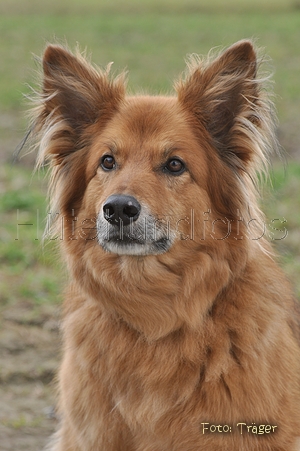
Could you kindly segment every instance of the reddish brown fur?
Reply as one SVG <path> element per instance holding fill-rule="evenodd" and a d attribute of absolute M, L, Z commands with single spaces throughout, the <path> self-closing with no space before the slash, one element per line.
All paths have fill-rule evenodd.
<path fill-rule="evenodd" d="M 253 182 L 259 169 L 266 164 L 268 148 L 274 145 L 273 132 L 268 103 L 257 79 L 257 59 L 251 42 L 240 41 L 212 61 L 191 60 L 186 78 L 176 83 L 177 97 L 125 96 L 124 75 L 112 81 L 108 73 L 95 70 L 80 55 L 74 56 L 58 46 L 49 46 L 44 55 L 44 74 L 43 91 L 35 117 L 35 129 L 40 141 L 39 163 L 49 159 L 52 168 L 51 187 L 52 213 L 61 213 L 54 225 L 62 237 L 61 246 L 70 274 L 70 282 L 64 305 L 64 356 L 59 374 L 59 403 L 61 426 L 51 450 L 60 451 L 295 451 L 300 433 L 300 355 L 296 309 L 289 286 L 273 258 L 265 238 L 254 239 L 247 226 L 248 221 L 263 218 L 257 205 L 257 193 Z M 121 255 L 103 250 L 96 237 L 96 220 L 106 199 L 113 194 L 133 195 L 154 218 L 169 220 L 173 243 L 165 253 L 142 255 Z M 246 432 L 240 434 L 237 423 L 276 425 L 273 432 L 258 435 Z M 170 157 L 177 157 L 185 162 L 187 170 L 177 177 L 162 170 Z M 105 172 L 98 163 L 105 154 L 114 155 L 118 165 L 114 171 Z M 232 426 L 231 433 L 204 432 L 202 423 Z"/>

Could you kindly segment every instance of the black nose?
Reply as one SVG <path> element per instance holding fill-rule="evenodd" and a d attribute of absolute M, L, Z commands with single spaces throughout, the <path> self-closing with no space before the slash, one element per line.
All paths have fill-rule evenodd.
<path fill-rule="evenodd" d="M 122 220 L 122 225 L 128 225 L 132 222 L 136 221 L 140 215 L 141 207 L 139 203 L 134 197 L 126 195 L 112 195 L 104 202 L 103 208 L 104 218 L 113 225 L 120 226 Z"/>

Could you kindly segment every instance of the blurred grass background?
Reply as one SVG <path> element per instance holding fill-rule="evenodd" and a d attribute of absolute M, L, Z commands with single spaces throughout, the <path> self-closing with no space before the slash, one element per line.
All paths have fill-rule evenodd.
<path fill-rule="evenodd" d="M 265 48 L 272 61 L 271 68 L 274 72 L 276 102 L 280 123 L 278 131 L 280 140 L 289 155 L 287 169 L 283 170 L 281 162 L 273 161 L 273 183 L 276 193 L 267 195 L 265 205 L 268 218 L 285 218 L 288 235 L 285 239 L 276 241 L 284 268 L 300 294 L 300 234 L 299 230 L 300 220 L 299 197 L 300 187 L 299 128 L 300 86 L 300 1 L 277 0 L 184 0 L 33 0 L 0 0 L 0 137 L 1 141 L 0 160 L 0 190 L 1 194 L 0 209 L 1 216 L 0 249 L 1 268 L 0 272 L 1 310 L 16 307 L 21 309 L 24 320 L 32 321 L 47 314 L 59 301 L 63 276 L 61 267 L 51 244 L 42 247 L 41 238 L 46 216 L 45 197 L 46 182 L 36 174 L 32 177 L 33 157 L 21 159 L 16 165 L 11 165 L 12 153 L 26 132 L 25 112 L 28 106 L 22 95 L 30 92 L 27 84 L 35 86 L 37 63 L 32 55 L 41 55 L 47 42 L 67 42 L 72 49 L 79 43 L 81 49 L 88 49 L 94 63 L 103 66 L 113 60 L 116 72 L 128 67 L 130 91 L 169 92 L 172 88 L 172 82 L 184 69 L 184 58 L 191 53 L 205 54 L 213 47 L 223 47 L 243 38 L 255 38 L 257 45 Z M 17 227 L 18 222 L 31 225 Z"/>
<path fill-rule="evenodd" d="M 284 232 L 277 231 L 272 236 L 271 221 L 276 218 L 275 225 L 286 220 L 287 237 L 272 241 L 278 250 L 283 268 L 294 285 L 296 294 L 300 299 L 300 126 L 299 121 L 300 99 L 300 0 L 40 0 L 0 0 L 0 263 L 0 445 L 2 451 L 33 451 L 42 449 L 47 437 L 55 426 L 51 407 L 54 397 L 48 385 L 56 371 L 59 354 L 57 312 L 61 303 L 62 286 L 65 275 L 53 241 L 42 245 L 41 240 L 47 214 L 46 199 L 47 181 L 43 173 L 33 175 L 34 155 L 23 157 L 17 164 L 12 164 L 13 152 L 24 137 L 27 126 L 26 118 L 27 102 L 22 95 L 30 93 L 29 85 L 36 87 L 38 64 L 32 54 L 40 56 L 47 42 L 59 41 L 75 48 L 77 44 L 92 54 L 92 61 L 101 67 L 112 61 L 117 72 L 126 67 L 129 71 L 129 89 L 134 92 L 142 90 L 152 93 L 170 92 L 174 79 L 185 69 L 184 58 L 191 53 L 206 54 L 212 47 L 222 48 L 244 38 L 254 38 L 270 57 L 269 70 L 273 71 L 275 98 L 279 119 L 278 136 L 287 154 L 287 168 L 278 160 L 273 161 L 272 181 L 264 192 L 264 208 L 267 218 L 267 234 L 274 238 L 284 237 Z"/>

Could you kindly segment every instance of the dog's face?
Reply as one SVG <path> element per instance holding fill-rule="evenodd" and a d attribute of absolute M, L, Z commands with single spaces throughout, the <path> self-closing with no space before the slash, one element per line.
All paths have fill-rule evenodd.
<path fill-rule="evenodd" d="M 138 97 L 127 99 L 113 118 L 93 141 L 90 149 L 87 173 L 90 180 L 85 193 L 85 199 L 89 213 L 94 210 L 97 220 L 97 240 L 104 250 L 112 253 L 130 255 L 148 255 L 166 253 L 176 241 L 187 239 L 191 211 L 196 208 L 204 211 L 209 203 L 206 188 L 208 166 L 204 151 L 199 144 L 188 123 L 188 116 L 179 106 L 175 99 L 158 97 Z M 193 156 L 197 154 L 197 162 Z"/>

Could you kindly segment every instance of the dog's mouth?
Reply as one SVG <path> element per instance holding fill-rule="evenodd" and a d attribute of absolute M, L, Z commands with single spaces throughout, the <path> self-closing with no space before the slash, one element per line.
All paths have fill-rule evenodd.
<path fill-rule="evenodd" d="M 121 255 L 155 255 L 167 252 L 173 243 L 173 239 L 171 238 L 168 223 L 165 219 L 154 217 L 148 210 L 146 206 L 142 208 L 138 201 L 131 196 L 119 195 L 114 195 L 109 197 L 102 207 L 97 219 L 97 235 L 99 243 L 105 251 Z"/>
<path fill-rule="evenodd" d="M 167 252 L 171 245 L 171 240 L 166 237 L 161 238 L 156 240 L 143 240 L 124 235 L 122 238 L 114 236 L 107 238 L 98 235 L 98 239 L 99 243 L 105 251 L 121 255 L 134 255 L 138 256 L 147 255 L 156 255 L 161 254 Z"/>

